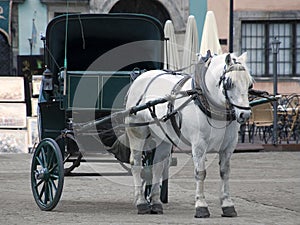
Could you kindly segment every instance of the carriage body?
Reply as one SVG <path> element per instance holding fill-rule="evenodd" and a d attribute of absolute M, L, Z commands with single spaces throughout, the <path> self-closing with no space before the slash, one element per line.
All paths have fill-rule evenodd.
<path fill-rule="evenodd" d="M 75 14 L 73 15 L 65 15 L 54 18 L 47 26 L 45 45 L 45 64 L 48 70 L 44 72 L 39 100 L 39 130 L 40 142 L 33 156 L 31 178 L 34 197 L 39 207 L 43 210 L 52 210 L 59 200 L 63 182 L 63 175 L 65 171 L 63 164 L 68 153 L 75 154 L 79 151 L 98 151 L 102 146 L 93 137 L 99 130 L 98 126 L 92 135 L 76 135 L 75 125 L 98 120 L 115 112 L 123 109 L 126 93 L 132 81 L 132 77 L 145 70 L 162 69 L 164 57 L 164 36 L 163 29 L 159 21 L 152 17 L 139 14 Z M 46 163 L 50 158 L 54 162 Z M 92 145 L 96 149 L 89 149 Z M 51 180 L 51 175 L 56 179 Z"/>
<path fill-rule="evenodd" d="M 91 120 L 91 116 L 86 115 L 94 115 L 93 119 L 98 119 L 124 107 L 124 97 L 130 85 L 132 70 L 142 70 L 161 69 L 163 65 L 163 48 L 164 34 L 160 23 L 155 19 L 146 15 L 128 14 L 82 14 L 80 15 L 68 15 L 57 17 L 48 24 L 46 35 L 46 52 L 45 59 L 47 67 L 53 74 L 51 78 L 52 88 L 47 87 L 42 92 L 39 103 L 41 115 L 40 120 L 40 135 L 41 139 L 49 137 L 56 139 L 67 125 L 70 118 L 79 123 Z M 147 56 L 145 62 L 142 56 Z"/>

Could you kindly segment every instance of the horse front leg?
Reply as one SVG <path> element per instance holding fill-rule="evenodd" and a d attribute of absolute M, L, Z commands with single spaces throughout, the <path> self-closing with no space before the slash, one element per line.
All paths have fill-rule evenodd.
<path fill-rule="evenodd" d="M 237 215 L 236 211 L 235 210 L 233 201 L 231 200 L 229 186 L 230 165 L 230 161 L 232 153 L 233 152 L 228 152 L 224 151 L 219 153 L 219 160 L 220 172 L 221 182 L 220 201 L 223 213 L 222 216 L 225 217 L 236 217 Z"/>
<path fill-rule="evenodd" d="M 204 190 L 204 183 L 206 176 L 205 160 L 206 158 L 205 154 L 202 152 L 195 152 L 197 153 L 193 153 L 193 158 L 195 169 L 194 173 L 196 182 L 196 190 L 195 201 L 196 199 L 195 205 L 196 211 L 195 218 L 206 218 L 210 216 L 210 211 L 209 213 L 208 205 L 205 199 Z"/>

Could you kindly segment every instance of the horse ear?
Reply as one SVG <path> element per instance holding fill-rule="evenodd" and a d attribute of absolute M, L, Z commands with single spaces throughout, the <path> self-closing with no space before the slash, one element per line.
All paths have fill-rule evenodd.
<path fill-rule="evenodd" d="M 246 63 L 247 59 L 247 52 L 244 52 L 243 54 L 238 57 L 238 61 L 241 62 L 242 62 Z"/>
<path fill-rule="evenodd" d="M 228 53 L 225 59 L 225 62 L 227 66 L 230 66 L 232 63 L 231 55 L 229 54 Z"/>

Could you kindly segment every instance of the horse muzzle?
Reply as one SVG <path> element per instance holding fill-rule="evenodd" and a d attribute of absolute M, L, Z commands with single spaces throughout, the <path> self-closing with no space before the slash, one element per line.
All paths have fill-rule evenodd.
<path fill-rule="evenodd" d="M 250 118 L 251 114 L 251 110 L 236 110 L 237 113 L 236 114 L 237 122 L 241 124 L 247 123 L 245 122 Z"/>

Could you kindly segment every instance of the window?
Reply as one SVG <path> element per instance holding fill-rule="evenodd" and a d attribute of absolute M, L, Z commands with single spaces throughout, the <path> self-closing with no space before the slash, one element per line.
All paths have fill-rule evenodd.
<path fill-rule="evenodd" d="M 242 52 L 247 51 L 249 54 L 249 66 L 253 76 L 264 77 L 272 76 L 273 72 L 273 55 L 271 51 L 271 42 L 276 35 L 281 42 L 279 48 L 278 61 L 278 67 L 277 72 L 279 76 L 284 77 L 300 76 L 300 21 L 287 21 L 283 22 L 279 21 L 246 21 L 242 23 L 242 37 L 241 39 L 242 43 L 241 48 Z"/>

